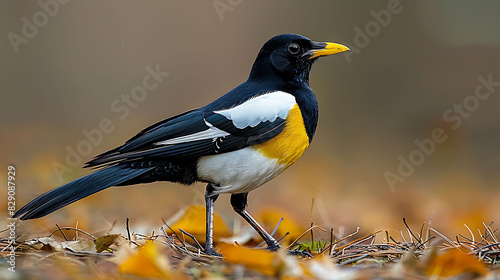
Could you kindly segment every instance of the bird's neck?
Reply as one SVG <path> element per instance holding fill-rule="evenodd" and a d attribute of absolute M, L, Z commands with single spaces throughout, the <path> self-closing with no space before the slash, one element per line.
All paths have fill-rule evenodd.
<path fill-rule="evenodd" d="M 253 65 L 249 76 L 249 80 L 258 80 L 265 79 L 269 77 L 277 75 L 273 67 L 270 67 L 270 60 L 266 58 L 261 58 L 259 54 Z"/>
<path fill-rule="evenodd" d="M 254 63 L 249 76 L 249 80 L 259 81 L 272 80 L 275 82 L 281 82 L 286 84 L 290 83 L 300 85 L 309 85 L 309 77 L 311 65 L 306 65 L 307 69 L 301 68 L 292 68 L 298 72 L 293 72 L 279 71 L 272 67 L 269 58 L 258 58 Z"/>

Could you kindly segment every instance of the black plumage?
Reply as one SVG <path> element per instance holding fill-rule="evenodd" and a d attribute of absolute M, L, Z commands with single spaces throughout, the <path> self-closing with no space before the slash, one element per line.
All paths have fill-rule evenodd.
<path fill-rule="evenodd" d="M 282 34 L 272 38 L 263 45 L 252 67 L 248 80 L 213 102 L 204 107 L 188 111 L 156 123 L 139 132 L 121 146 L 101 154 L 86 163 L 85 167 L 98 168 L 94 172 L 41 195 L 17 211 L 14 216 L 24 220 L 42 217 L 65 206 L 92 194 L 113 186 L 121 186 L 160 181 L 167 181 L 185 184 L 192 184 L 197 181 L 208 182 L 206 198 L 207 208 L 207 231 L 206 252 L 212 254 L 217 254 L 214 250 L 211 236 L 213 203 L 218 196 L 216 189 L 222 182 L 209 181 L 201 178 L 198 169 L 200 159 L 241 150 L 254 145 L 265 143 L 279 135 L 285 129 L 287 121 L 286 116 L 292 107 L 283 107 L 288 111 L 272 108 L 260 115 L 254 112 L 259 112 L 260 108 L 242 109 L 241 114 L 247 113 L 252 125 L 246 125 L 245 115 L 232 118 L 220 112 L 229 110 L 243 104 L 252 104 L 250 100 L 267 94 L 280 92 L 287 102 L 293 100 L 300 110 L 308 140 L 312 141 L 314 136 L 318 119 L 318 107 L 316 99 L 309 85 L 309 76 L 311 67 L 317 57 L 337 53 L 348 50 L 346 46 L 330 43 L 318 43 L 300 35 L 292 34 Z M 248 192 L 233 192 L 231 201 L 235 210 L 259 232 L 271 249 L 279 249 L 279 244 L 257 224 L 245 210 Z M 276 115 L 269 114 L 277 111 Z"/>

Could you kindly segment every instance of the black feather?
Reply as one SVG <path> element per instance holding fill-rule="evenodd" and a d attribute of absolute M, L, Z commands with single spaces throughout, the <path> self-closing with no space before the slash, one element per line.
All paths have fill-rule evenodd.
<path fill-rule="evenodd" d="M 22 215 L 21 220 L 33 219 L 45 216 L 65 206 L 90 195 L 105 189 L 119 184 L 132 179 L 154 168 L 153 167 L 144 169 L 132 169 L 121 166 L 113 166 L 92 173 L 65 184 L 42 195 L 27 204 L 15 213 L 14 218 L 18 217 Z"/>

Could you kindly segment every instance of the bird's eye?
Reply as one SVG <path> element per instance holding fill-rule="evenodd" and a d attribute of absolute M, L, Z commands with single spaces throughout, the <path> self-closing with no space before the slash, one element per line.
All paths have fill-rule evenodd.
<path fill-rule="evenodd" d="M 300 51 L 300 46 L 296 43 L 290 43 L 288 46 L 288 52 L 293 55 L 295 55 L 299 53 Z"/>

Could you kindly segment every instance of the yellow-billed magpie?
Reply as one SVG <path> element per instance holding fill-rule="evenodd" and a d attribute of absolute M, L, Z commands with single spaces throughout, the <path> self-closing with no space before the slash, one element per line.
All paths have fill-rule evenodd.
<path fill-rule="evenodd" d="M 144 129 L 121 146 L 99 155 L 87 163 L 85 167 L 99 167 L 99 170 L 47 192 L 22 207 L 13 217 L 20 217 L 24 220 L 42 217 L 76 201 L 112 186 L 121 186 L 160 181 L 169 181 L 188 185 L 199 181 L 208 183 L 205 193 L 207 217 L 205 252 L 216 256 L 213 243 L 213 204 L 221 193 L 231 193 L 231 206 L 263 237 L 271 251 L 280 248 L 279 243 L 260 226 L 245 210 L 248 192 L 262 185 L 282 172 L 300 157 L 313 139 L 318 119 L 318 108 L 315 96 L 309 86 L 309 75 L 312 64 L 318 57 L 348 51 L 348 47 L 334 43 L 315 42 L 303 36 L 294 34 L 283 34 L 274 37 L 265 43 L 258 54 L 250 73 L 248 80 L 207 106 L 189 111 L 161 121 Z"/>

